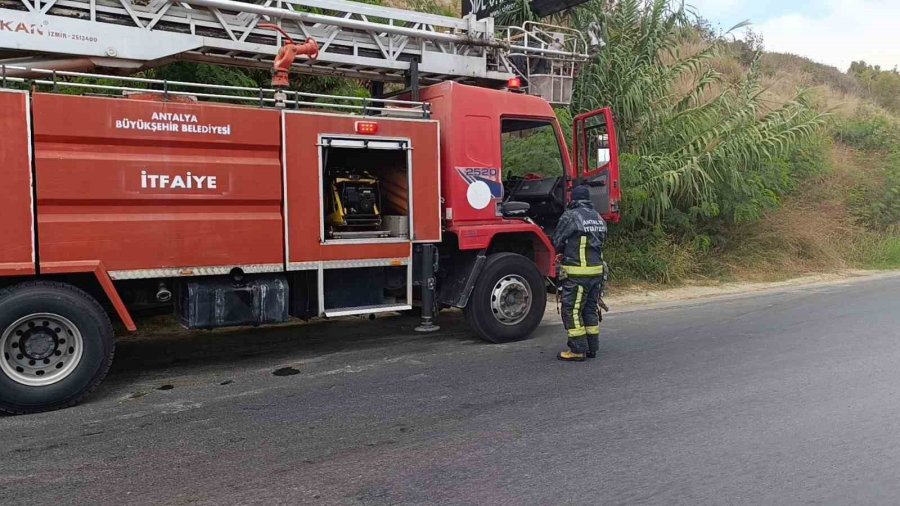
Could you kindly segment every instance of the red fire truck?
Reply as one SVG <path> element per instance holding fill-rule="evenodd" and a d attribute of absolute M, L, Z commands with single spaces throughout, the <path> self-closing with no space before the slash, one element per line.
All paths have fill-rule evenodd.
<path fill-rule="evenodd" d="M 611 111 L 603 109 L 575 118 L 571 153 L 551 103 L 564 103 L 566 74 L 528 72 L 519 76 L 494 70 L 450 69 L 447 62 L 434 64 L 424 42 L 403 76 L 407 86 L 394 98 L 331 97 L 290 91 L 175 82 L 82 72 L 83 54 L 58 55 L 36 52 L 0 32 L 0 47 L 27 51 L 33 61 L 0 66 L 0 174 L 5 185 L 0 201 L 0 410 L 16 414 L 72 406 L 103 379 L 114 355 L 113 321 L 134 332 L 134 307 L 168 303 L 183 326 L 200 329 L 286 322 L 289 318 L 335 317 L 406 311 L 421 305 L 423 331 L 433 330 L 436 309 L 461 307 L 475 333 L 491 342 L 526 339 L 542 320 L 555 254 L 548 238 L 564 208 L 571 185 L 584 180 L 591 188 L 594 202 L 608 220 L 617 222 L 620 195 L 616 139 Z M 75 20 L 67 16 L 78 2 L 68 2 L 60 15 L 51 1 L 44 11 L 0 8 L 0 15 L 23 39 L 80 33 L 102 47 L 105 28 L 120 36 L 121 23 L 100 26 L 113 12 L 112 3 L 84 2 L 85 9 L 109 8 Z M 135 19 L 155 19 L 173 26 L 178 4 L 218 10 L 214 22 L 248 12 L 265 21 L 287 22 L 294 14 L 227 0 L 172 2 L 166 12 L 136 11 Z M 537 54 L 532 40 L 520 56 L 530 68 L 537 57 L 568 66 L 556 39 Z M 327 57 L 327 37 L 319 35 L 320 58 L 294 67 L 312 73 L 342 69 Z M 206 33 L 203 51 L 178 47 L 178 57 L 209 62 L 218 49 Z M 393 67 L 357 58 L 342 74 L 372 78 L 368 71 Z M 488 54 L 495 49 L 508 57 L 516 46 L 508 41 L 505 46 L 473 45 Z M 263 52 L 271 58 L 284 42 L 280 33 Z M 342 36 L 357 36 L 362 28 L 337 25 Z M 328 5 L 365 11 L 369 6 L 334 1 Z M 111 62 L 90 54 L 90 65 L 107 69 Z M 269 33 L 246 20 L 249 35 Z M 164 61 L 143 56 L 143 67 Z M 540 96 L 518 89 L 522 80 Z M 108 59 L 120 50 L 100 47 Z M 303 20 L 318 28 L 322 19 Z"/>

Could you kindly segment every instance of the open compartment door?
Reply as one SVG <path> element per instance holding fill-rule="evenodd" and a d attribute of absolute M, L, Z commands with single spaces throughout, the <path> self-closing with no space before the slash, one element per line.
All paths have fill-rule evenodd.
<path fill-rule="evenodd" d="M 616 133 L 611 110 L 606 107 L 576 117 L 574 121 L 573 134 L 573 143 L 575 170 L 578 180 L 589 186 L 594 207 L 608 222 L 618 223 L 620 219 L 619 203 L 621 199 L 621 191 L 619 179 L 619 164 Z"/>

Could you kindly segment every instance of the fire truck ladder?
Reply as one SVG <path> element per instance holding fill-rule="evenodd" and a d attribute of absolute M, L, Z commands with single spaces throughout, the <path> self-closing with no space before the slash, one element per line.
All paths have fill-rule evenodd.
<path fill-rule="evenodd" d="M 572 74 L 576 66 L 587 59 L 587 46 L 576 32 L 537 26 L 496 30 L 492 19 L 456 18 L 339 0 L 0 0 L 0 64 L 79 71 L 102 67 L 125 73 L 178 60 L 267 68 L 282 44 L 282 35 L 258 25 L 262 23 L 277 23 L 294 40 L 316 39 L 320 48 L 317 60 L 297 60 L 295 72 L 349 77 L 384 82 L 412 82 L 425 84 L 453 80 L 500 88 L 511 78 L 518 75 L 526 78 L 532 61 L 550 61 L 559 75 Z"/>

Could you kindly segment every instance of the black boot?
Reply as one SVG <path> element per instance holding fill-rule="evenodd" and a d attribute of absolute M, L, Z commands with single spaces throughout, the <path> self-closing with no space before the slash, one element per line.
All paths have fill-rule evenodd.
<path fill-rule="evenodd" d="M 593 359 L 597 357 L 598 352 L 599 348 L 599 335 L 589 335 L 587 339 L 588 341 L 588 351 L 586 354 L 587 358 Z"/>

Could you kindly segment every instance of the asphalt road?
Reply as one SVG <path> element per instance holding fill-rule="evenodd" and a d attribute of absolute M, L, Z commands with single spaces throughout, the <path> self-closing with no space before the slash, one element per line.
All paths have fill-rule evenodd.
<path fill-rule="evenodd" d="M 411 318 L 340 322 L 246 332 L 220 332 L 181 339 L 130 340 L 121 344 L 114 372 L 86 404 L 60 412 L 0 419 L 0 503 L 5 504 L 713 504 L 897 504 L 900 485 L 900 277 L 816 287 L 616 313 L 605 321 L 601 358 L 587 364 L 560 364 L 553 357 L 563 344 L 559 324 L 548 322 L 533 341 L 500 346 L 485 345 L 468 337 L 458 315 L 446 317 L 439 335 L 413 335 Z"/>

